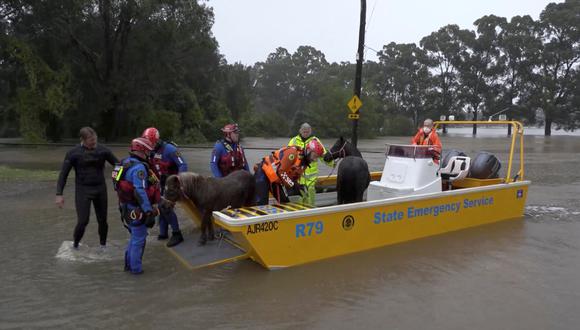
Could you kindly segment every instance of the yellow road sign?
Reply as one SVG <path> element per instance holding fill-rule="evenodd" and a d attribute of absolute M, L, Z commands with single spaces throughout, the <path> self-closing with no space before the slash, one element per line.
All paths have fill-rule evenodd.
<path fill-rule="evenodd" d="M 348 118 L 351 119 L 359 119 L 359 114 L 354 113 L 352 114 L 348 114 Z"/>
<path fill-rule="evenodd" d="M 356 94 L 348 101 L 347 105 L 353 114 L 357 112 L 360 107 L 362 106 L 362 102 L 361 101 Z"/>

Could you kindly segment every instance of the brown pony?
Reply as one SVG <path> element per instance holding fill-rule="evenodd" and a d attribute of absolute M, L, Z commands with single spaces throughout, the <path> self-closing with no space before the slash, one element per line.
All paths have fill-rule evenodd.
<path fill-rule="evenodd" d="M 184 172 L 177 175 L 172 175 L 167 178 L 164 198 L 174 203 L 186 197 L 191 200 L 198 209 L 202 215 L 200 245 L 205 245 L 208 239 L 211 240 L 215 239 L 213 224 L 211 219 L 212 215 L 212 211 L 218 211 L 228 207 L 237 208 L 244 206 L 252 206 L 255 202 L 254 191 L 255 193 L 255 181 L 253 176 L 249 172 L 242 170 L 232 172 L 227 176 L 222 178 L 204 177 L 195 173 L 189 172 Z"/>

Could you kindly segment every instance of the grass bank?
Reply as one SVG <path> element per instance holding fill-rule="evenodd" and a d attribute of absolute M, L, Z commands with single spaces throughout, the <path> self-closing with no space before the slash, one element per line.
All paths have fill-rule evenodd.
<path fill-rule="evenodd" d="M 7 166 L 0 166 L 0 182 L 21 181 L 57 181 L 59 173 L 58 171 L 40 170 L 33 170 L 12 168 Z"/>

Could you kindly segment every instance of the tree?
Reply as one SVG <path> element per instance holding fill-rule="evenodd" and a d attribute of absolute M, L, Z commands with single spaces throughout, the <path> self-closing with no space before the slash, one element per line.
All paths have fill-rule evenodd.
<path fill-rule="evenodd" d="M 291 55 L 285 48 L 279 47 L 275 52 L 270 54 L 265 62 L 256 63 L 254 69 L 256 73 L 256 79 L 255 84 L 257 99 L 256 109 L 258 113 L 275 112 L 280 113 L 287 117 L 293 113 L 291 110 L 292 94 L 291 96 L 292 86 L 291 78 L 292 62 Z"/>
<path fill-rule="evenodd" d="M 514 16 L 510 22 L 503 22 L 498 37 L 498 46 L 500 53 L 499 61 L 504 69 L 499 82 L 491 91 L 491 96 L 488 100 L 488 107 L 497 112 L 505 110 L 508 118 L 525 119 L 529 122 L 533 122 L 536 113 L 532 110 L 529 101 L 532 95 L 533 85 L 532 80 L 534 69 L 538 64 L 540 51 L 542 44 L 539 34 L 539 25 L 531 16 Z M 512 125 L 508 125 L 509 133 Z"/>
<path fill-rule="evenodd" d="M 478 120 L 478 114 L 481 105 L 485 104 L 485 99 L 490 96 L 491 92 L 495 86 L 497 86 L 503 69 L 503 65 L 500 61 L 498 44 L 499 42 L 498 33 L 501 25 L 505 23 L 506 19 L 492 15 L 485 16 L 475 21 L 477 29 L 477 33 L 466 30 L 458 30 L 457 33 L 461 50 L 456 59 L 460 84 L 459 92 L 461 98 L 471 109 L 473 116 L 473 120 Z M 477 134 L 477 126 L 473 124 L 473 135 Z"/>
<path fill-rule="evenodd" d="M 27 86 L 21 86 L 17 91 L 17 109 L 20 121 L 20 132 L 28 141 L 42 141 L 46 139 L 48 125 L 61 117 L 73 104 L 70 93 L 71 73 L 68 67 L 64 66 L 58 70 L 53 70 L 25 43 L 14 40 L 10 40 L 7 45 L 11 55 L 22 64 L 28 82 Z"/>
<path fill-rule="evenodd" d="M 534 75 L 534 96 L 533 103 L 541 109 L 544 115 L 545 136 L 551 135 L 551 128 L 553 123 L 561 127 L 575 128 L 571 124 L 570 117 L 574 109 L 568 108 L 572 103 L 573 94 L 575 86 L 575 73 L 580 57 L 580 2 L 573 0 L 568 0 L 563 3 L 550 3 L 540 15 L 540 21 L 544 44 L 540 52 L 539 66 Z"/>
<path fill-rule="evenodd" d="M 426 99 L 430 86 L 431 75 L 428 66 L 425 52 L 414 44 L 401 44 L 391 43 L 384 46 L 382 51 L 378 52 L 379 62 L 380 65 L 378 70 L 379 76 L 375 76 L 376 81 L 375 86 L 378 91 L 378 95 L 384 104 L 390 104 L 390 109 L 392 114 L 405 113 L 410 114 L 415 127 L 418 125 L 420 113 L 424 113 L 426 108 Z"/>
<path fill-rule="evenodd" d="M 245 66 L 240 63 L 236 63 L 236 64 L 224 66 L 225 81 L 224 92 L 225 102 L 231 113 L 233 121 L 238 121 L 245 115 L 251 111 L 253 106 L 253 98 L 254 96 L 251 83 L 251 78 L 250 74 L 251 68 Z"/>
<path fill-rule="evenodd" d="M 67 122 L 55 121 L 55 126 L 67 126 L 75 131 L 78 126 L 93 125 L 104 138 L 117 138 L 137 134 L 144 124 L 164 114 L 178 123 L 166 129 L 168 134 L 203 138 L 203 134 L 214 131 L 223 117 L 230 118 L 224 95 L 232 93 L 222 89 L 229 76 L 221 73 L 222 60 L 217 51 L 217 43 L 211 33 L 213 14 L 210 8 L 195 1 L 187 2 L 164 0 L 149 1 L 121 0 L 38 1 L 34 0 L 4 1 L 0 6 L 0 29 L 19 45 L 26 45 L 41 63 L 56 72 L 64 67 L 70 74 L 70 93 L 75 105 L 67 114 Z M 1 71 L 9 68 L 5 58 L 0 61 Z M 20 63 L 15 70 L 24 72 L 25 63 Z M 53 122 L 48 121 L 49 131 Z M 19 80 L 16 85 L 23 86 Z"/>
<path fill-rule="evenodd" d="M 311 115 L 306 109 L 306 105 L 319 96 L 320 87 L 325 84 L 324 73 L 329 65 L 323 53 L 310 46 L 301 46 L 291 55 L 285 48 L 277 48 L 275 52 L 270 54 L 265 62 L 255 63 L 256 78 L 257 112 L 276 112 L 283 116 L 290 127 L 297 127 L 300 123 L 309 119 Z"/>
<path fill-rule="evenodd" d="M 440 114 L 457 114 L 461 113 L 462 107 L 462 103 L 458 95 L 459 84 L 458 83 L 458 70 L 456 66 L 458 62 L 457 56 L 462 51 L 465 46 L 460 43 L 458 34 L 462 33 L 457 25 L 448 25 L 422 39 L 420 43 L 425 52 L 427 57 L 428 65 L 432 71 L 435 80 L 434 84 L 433 105 L 433 113 Z"/>

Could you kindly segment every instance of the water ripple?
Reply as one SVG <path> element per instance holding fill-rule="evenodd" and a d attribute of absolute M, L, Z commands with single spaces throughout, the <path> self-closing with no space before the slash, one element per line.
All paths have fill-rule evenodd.
<path fill-rule="evenodd" d="M 524 215 L 532 218 L 537 221 L 560 221 L 575 222 L 579 220 L 580 211 L 560 206 L 538 205 L 530 205 L 525 208 Z"/>

